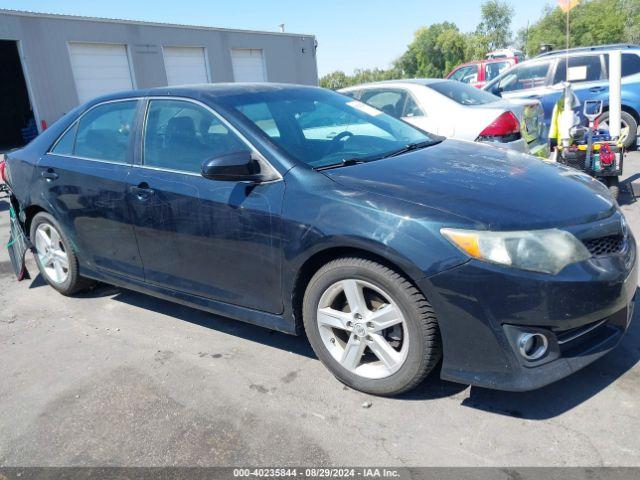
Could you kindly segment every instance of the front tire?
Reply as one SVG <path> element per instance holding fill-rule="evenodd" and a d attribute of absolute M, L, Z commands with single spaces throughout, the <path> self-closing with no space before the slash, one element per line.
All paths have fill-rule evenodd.
<path fill-rule="evenodd" d="M 78 269 L 78 260 L 71 243 L 55 219 L 49 214 L 45 212 L 39 212 L 32 220 L 30 228 L 30 239 L 36 250 L 35 255 L 37 266 L 42 276 L 48 284 L 63 295 L 71 295 L 90 286 L 91 281 L 80 276 Z"/>
<path fill-rule="evenodd" d="M 344 257 L 332 261 L 320 268 L 310 281 L 305 294 L 303 305 L 303 318 L 305 329 L 311 345 L 319 359 L 338 379 L 350 387 L 368 393 L 387 396 L 400 394 L 418 386 L 441 358 L 441 341 L 436 317 L 430 305 L 420 291 L 405 277 L 384 265 L 368 259 L 355 257 Z"/>
<path fill-rule="evenodd" d="M 608 188 L 609 191 L 616 201 L 619 199 L 620 190 L 619 183 L 619 177 L 617 176 L 611 176 L 609 177 L 605 177 L 605 184 Z"/>

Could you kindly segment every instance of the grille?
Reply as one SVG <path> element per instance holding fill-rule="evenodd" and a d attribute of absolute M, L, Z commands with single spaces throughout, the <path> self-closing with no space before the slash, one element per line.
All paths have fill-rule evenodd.
<path fill-rule="evenodd" d="M 623 248 L 624 243 L 624 239 L 622 235 L 613 235 L 592 239 L 582 240 L 586 247 L 593 256 L 598 256 L 616 253 L 620 252 Z"/>

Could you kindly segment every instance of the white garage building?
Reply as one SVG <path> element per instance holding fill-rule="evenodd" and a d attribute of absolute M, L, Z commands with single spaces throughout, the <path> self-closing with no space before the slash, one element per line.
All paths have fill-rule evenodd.
<path fill-rule="evenodd" d="M 75 106 L 99 95 L 121 90 L 171 85 L 217 82 L 279 82 L 317 85 L 316 42 L 313 35 L 250 31 L 34 13 L 0 9 L 0 101 L 0 150 L 24 143 L 25 139 L 43 129 Z"/>

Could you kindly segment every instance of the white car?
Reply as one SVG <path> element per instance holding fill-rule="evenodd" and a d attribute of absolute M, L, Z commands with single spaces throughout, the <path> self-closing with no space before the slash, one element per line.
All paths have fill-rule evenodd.
<path fill-rule="evenodd" d="M 544 156 L 548 150 L 544 122 L 544 113 L 539 100 L 505 100 L 490 93 L 456 81 L 437 79 L 415 79 L 379 82 L 354 86 L 339 90 L 339 92 L 393 116 L 404 120 L 427 132 L 463 140 L 485 142 L 525 152 Z"/>

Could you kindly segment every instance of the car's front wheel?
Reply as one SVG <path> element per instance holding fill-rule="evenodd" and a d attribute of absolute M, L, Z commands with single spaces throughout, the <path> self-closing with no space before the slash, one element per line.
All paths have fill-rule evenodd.
<path fill-rule="evenodd" d="M 49 285 L 64 295 L 70 295 L 90 286 L 91 282 L 79 275 L 77 258 L 70 241 L 64 233 L 55 219 L 49 214 L 45 212 L 37 213 L 31 222 L 30 233 L 31 242 L 35 247 L 36 263 L 41 274 Z"/>
<path fill-rule="evenodd" d="M 379 395 L 395 395 L 409 390 L 419 384 L 434 367 L 441 357 L 441 344 L 437 320 L 430 305 L 422 294 L 408 279 L 384 265 L 364 258 L 345 258 L 330 261 L 314 275 L 307 288 L 303 305 L 303 317 L 306 333 L 317 356 L 340 381 L 357 390 Z"/>

